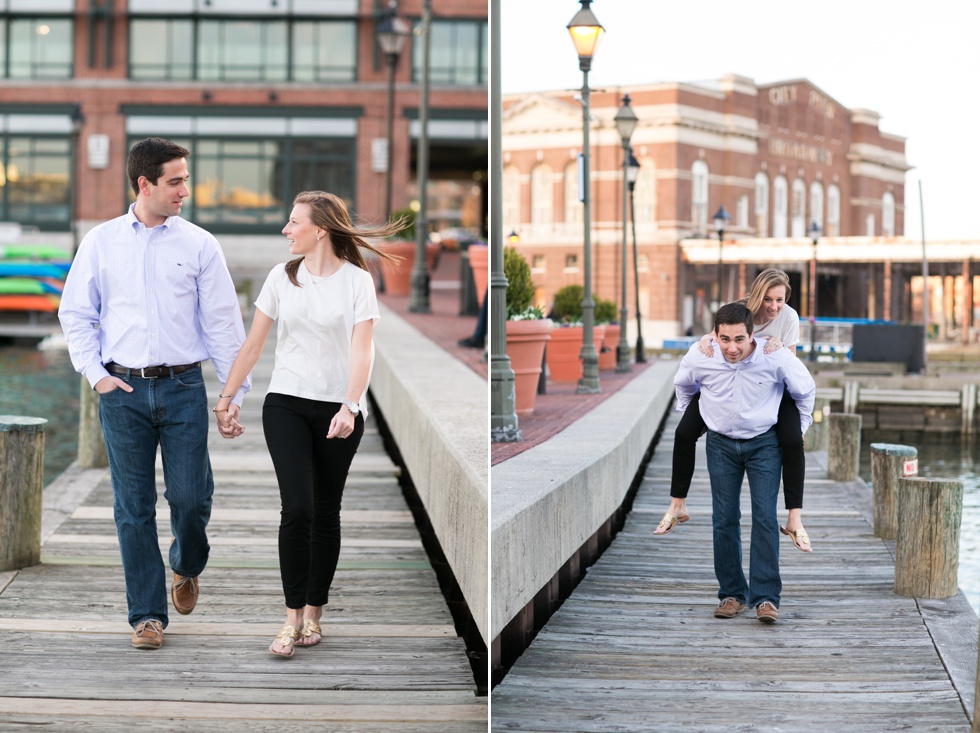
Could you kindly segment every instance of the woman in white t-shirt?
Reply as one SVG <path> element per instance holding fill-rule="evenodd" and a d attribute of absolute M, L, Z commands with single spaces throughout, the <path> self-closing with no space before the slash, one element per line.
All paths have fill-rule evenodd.
<path fill-rule="evenodd" d="M 784 346 L 792 351 L 800 340 L 799 315 L 786 301 L 792 292 L 786 272 L 775 269 L 765 269 L 756 279 L 747 298 L 743 301 L 754 315 L 753 336 L 769 337 L 763 351 L 770 353 Z M 783 455 L 783 480 L 785 505 L 789 515 L 786 526 L 779 529 L 789 536 L 801 551 L 810 552 L 812 548 L 801 518 L 805 464 L 803 440 L 799 411 L 794 400 L 785 392 L 780 405 L 776 427 Z M 699 410 L 699 393 L 692 400 L 676 429 L 672 461 L 671 502 L 668 510 L 654 534 L 666 534 L 678 523 L 686 522 L 690 516 L 686 507 L 686 498 L 693 475 L 696 443 L 706 428 Z M 700 349 L 708 358 L 713 354 L 712 333 L 701 338 Z"/>
<path fill-rule="evenodd" d="M 258 360 L 273 323 L 278 322 L 274 370 L 263 406 L 263 429 L 277 475 L 282 505 L 279 539 L 280 568 L 286 604 L 286 623 L 268 650 L 277 656 L 292 657 L 295 646 L 313 646 L 321 640 L 320 622 L 340 553 L 340 506 L 348 471 L 363 433 L 367 390 L 373 357 L 372 332 L 379 313 L 373 280 L 361 250 L 366 248 L 384 259 L 388 257 L 364 241 L 366 237 L 388 237 L 403 228 L 401 221 L 374 229 L 355 229 L 343 200 L 332 194 L 315 190 L 298 194 L 284 231 L 291 254 L 301 256 L 272 269 L 257 299 L 253 322 L 215 407 L 222 436 L 232 439 L 244 430 L 238 421 L 238 408 L 229 401 Z"/>

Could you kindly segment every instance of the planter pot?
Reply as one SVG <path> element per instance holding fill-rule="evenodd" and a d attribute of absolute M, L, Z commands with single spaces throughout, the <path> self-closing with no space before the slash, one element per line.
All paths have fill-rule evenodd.
<path fill-rule="evenodd" d="M 476 296 L 481 305 L 484 298 L 487 293 L 489 273 L 488 271 L 489 263 L 489 250 L 488 246 L 480 244 L 471 244 L 467 249 L 469 260 L 469 265 L 473 273 Z"/>
<path fill-rule="evenodd" d="M 414 265 L 416 246 L 415 242 L 397 241 L 377 243 L 377 248 L 386 253 L 400 258 L 397 262 L 381 261 L 381 265 L 385 286 L 385 293 L 389 295 L 406 295 L 410 294 L 411 275 Z M 430 273 L 434 269 L 440 249 L 440 244 L 428 243 L 427 248 L 427 266 Z"/>
<path fill-rule="evenodd" d="M 547 362 L 550 380 L 557 382 L 577 382 L 583 375 L 580 353 L 582 346 L 583 330 L 582 326 L 556 328 L 552 333 L 547 350 Z M 593 342 L 597 352 L 601 349 L 605 326 L 593 326 Z"/>
<path fill-rule="evenodd" d="M 617 349 L 620 337 L 621 330 L 619 324 L 606 324 L 603 339 L 603 349 L 599 354 L 599 370 L 612 370 L 616 368 L 617 362 Z"/>
<path fill-rule="evenodd" d="M 515 412 L 519 417 L 532 414 L 542 367 L 542 363 L 546 344 L 550 340 L 554 325 L 550 319 L 506 321 L 506 348 L 515 377 Z"/>

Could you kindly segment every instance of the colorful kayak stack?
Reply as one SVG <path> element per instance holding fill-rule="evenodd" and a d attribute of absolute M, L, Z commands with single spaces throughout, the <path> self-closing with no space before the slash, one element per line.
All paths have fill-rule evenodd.
<path fill-rule="evenodd" d="M 66 276 L 71 264 L 71 254 L 55 246 L 28 244 L 0 244 L 0 312 L 57 312 Z"/>

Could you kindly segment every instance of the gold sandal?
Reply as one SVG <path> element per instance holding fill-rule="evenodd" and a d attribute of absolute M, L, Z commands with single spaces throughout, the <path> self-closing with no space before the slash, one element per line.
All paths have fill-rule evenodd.
<path fill-rule="evenodd" d="M 285 657 L 290 657 L 294 654 L 296 641 L 299 637 L 299 633 L 296 628 L 290 625 L 284 625 L 269 648 L 270 652 L 275 655 Z M 277 641 L 283 648 L 277 651 L 274 647 Z"/>
<path fill-rule="evenodd" d="M 297 644 L 301 646 L 311 646 L 320 643 L 320 639 L 310 642 L 309 640 L 314 634 L 319 635 L 322 639 L 322 631 L 317 622 L 311 619 L 305 619 L 303 628 L 301 632 L 302 641 L 298 641 Z"/>
<path fill-rule="evenodd" d="M 799 549 L 804 552 L 812 552 L 809 538 L 805 529 L 801 527 L 800 529 L 793 531 L 788 530 L 786 527 L 780 525 L 779 530 L 782 534 L 789 536 L 797 547 Z"/>
<path fill-rule="evenodd" d="M 675 517 L 669 513 L 666 513 L 658 525 L 657 529 L 653 534 L 660 535 L 665 534 L 672 530 L 676 524 L 687 522 L 690 518 L 690 514 L 686 514 Z"/>

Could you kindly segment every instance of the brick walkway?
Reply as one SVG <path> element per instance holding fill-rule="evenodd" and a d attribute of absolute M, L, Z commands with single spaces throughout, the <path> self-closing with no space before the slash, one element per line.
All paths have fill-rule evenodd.
<path fill-rule="evenodd" d="M 537 394 L 533 414 L 519 419 L 519 427 L 523 437 L 522 441 L 510 443 L 491 443 L 491 465 L 496 465 L 543 442 L 564 429 L 573 422 L 589 412 L 643 371 L 651 362 L 634 364 L 631 372 L 618 373 L 613 370 L 600 371 L 600 394 L 576 394 L 577 383 L 567 383 L 547 382 L 547 394 Z"/>
<path fill-rule="evenodd" d="M 460 252 L 444 250 L 440 255 L 435 270 L 430 273 L 430 313 L 425 314 L 408 312 L 409 296 L 398 296 L 379 294 L 380 302 L 394 311 L 427 337 L 454 357 L 468 366 L 485 379 L 488 379 L 488 365 L 483 359 L 483 350 L 458 346 L 459 339 L 471 336 L 476 328 L 477 316 L 460 316 L 461 283 L 460 278 Z"/>

